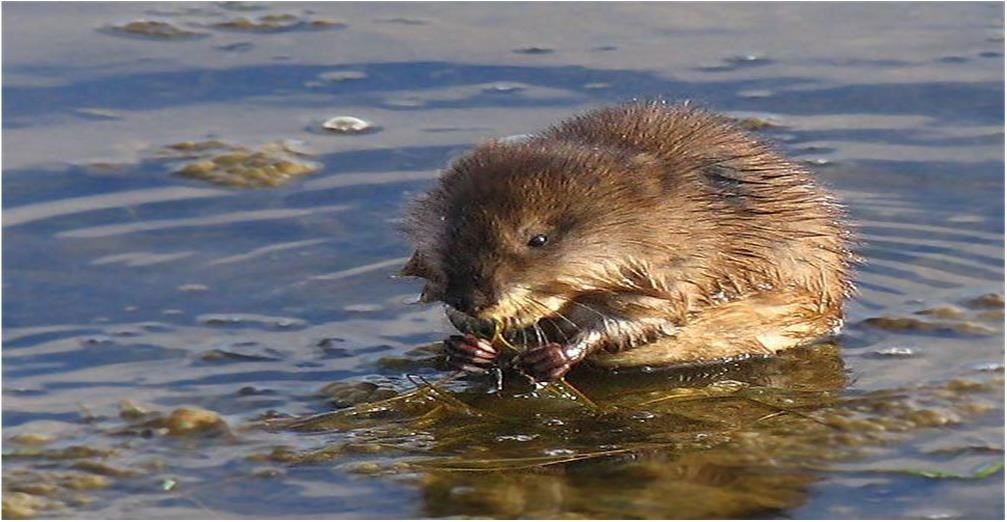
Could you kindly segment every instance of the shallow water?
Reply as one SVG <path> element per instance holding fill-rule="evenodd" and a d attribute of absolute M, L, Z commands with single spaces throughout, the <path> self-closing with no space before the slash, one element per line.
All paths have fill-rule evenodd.
<path fill-rule="evenodd" d="M 65 517 L 708 517 L 1003 517 L 1003 301 L 979 296 L 1004 293 L 1004 13 L 1002 4 L 827 5 L 451 5 L 447 4 L 4 4 L 3 117 L 3 461 L 5 514 Z M 429 185 L 444 162 L 481 139 L 525 133 L 576 111 L 636 97 L 687 100 L 773 125 L 759 132 L 812 167 L 844 199 L 863 236 L 860 296 L 848 306 L 848 326 L 837 342 L 737 366 L 601 378 L 584 371 L 569 380 L 591 403 L 554 387 L 535 393 L 517 386 L 492 395 L 481 380 L 425 386 L 446 376 L 427 347 L 451 331 L 437 307 L 406 305 L 419 285 L 389 278 L 409 252 L 395 225 L 405 200 Z M 281 158 L 321 167 L 275 188 L 235 188 L 172 174 L 185 164 L 219 152 L 165 150 L 168 145 L 211 138 L 249 149 L 298 139 Z M 168 22 L 192 34 L 175 39 L 124 34 L 111 28 L 140 18 Z M 196 433 L 162 415 L 190 405 L 212 410 L 225 422 Z M 343 114 L 374 122 L 373 133 L 328 135 L 320 123 Z M 283 426 L 293 418 L 418 390 L 375 411 L 364 406 Z M 222 21 L 281 13 L 275 30 L 238 31 Z"/>

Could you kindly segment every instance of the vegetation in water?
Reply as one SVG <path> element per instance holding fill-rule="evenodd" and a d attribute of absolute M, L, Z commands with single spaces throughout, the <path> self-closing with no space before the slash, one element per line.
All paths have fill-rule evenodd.
<path fill-rule="evenodd" d="M 997 334 L 994 327 L 1003 322 L 1003 297 L 998 294 L 986 294 L 979 297 L 967 300 L 963 304 L 969 311 L 952 306 L 942 306 L 919 309 L 911 316 L 897 316 L 887 315 L 867 318 L 862 323 L 873 328 L 917 334 L 935 334 L 986 337 Z"/>
<path fill-rule="evenodd" d="M 117 485 L 142 482 L 156 476 L 167 465 L 161 459 L 144 457 L 142 452 L 134 452 L 135 442 L 145 440 L 158 440 L 165 437 L 188 443 L 208 443 L 213 440 L 234 439 L 230 429 L 217 413 L 197 407 L 179 407 L 168 413 L 147 410 L 129 401 L 120 404 L 119 422 L 102 429 L 103 445 L 72 444 L 44 434 L 22 433 L 6 438 L 3 458 L 4 466 L 2 511 L 4 519 L 21 519 L 65 513 L 94 501 L 92 495 Z M 88 414 L 83 419 L 89 424 L 104 423 Z"/>
<path fill-rule="evenodd" d="M 1003 392 L 1004 374 L 983 367 L 946 381 L 891 390 L 851 393 L 845 389 L 850 379 L 836 344 L 823 344 L 784 352 L 781 356 L 686 368 L 607 372 L 578 367 L 564 382 L 542 387 L 509 372 L 501 385 L 491 377 L 471 377 L 450 371 L 437 343 L 378 360 L 378 368 L 389 381 L 343 380 L 324 386 L 317 394 L 332 411 L 302 417 L 273 412 L 237 425 L 205 407 L 182 406 L 163 412 L 124 400 L 116 417 L 107 418 L 85 411 L 80 424 L 88 436 L 22 432 L 5 438 L 4 517 L 17 518 L 59 515 L 131 484 L 200 507 L 199 487 L 173 472 L 171 463 L 157 456 L 159 447 L 198 452 L 215 445 L 234 448 L 238 462 L 227 465 L 227 480 L 282 480 L 286 471 L 305 466 L 327 466 L 351 474 L 383 477 L 420 489 L 422 515 L 432 517 L 474 516 L 560 518 L 748 517 L 774 514 L 801 504 L 822 474 L 846 473 L 879 479 L 910 475 L 923 480 L 986 480 L 1003 473 L 1002 447 L 945 447 L 934 451 L 975 453 L 986 459 L 970 470 L 873 464 L 868 457 L 890 444 L 928 430 L 958 425 L 995 410 Z M 173 146 L 177 152 L 200 154 L 219 145 L 195 142 Z M 964 305 L 975 314 L 996 309 L 995 298 L 980 306 Z M 502 347 L 515 350 L 496 330 L 487 333 Z M 246 386 L 237 392 L 254 398 L 262 391 Z M 390 376 L 407 374 L 405 384 Z"/>
<path fill-rule="evenodd" d="M 278 32 L 299 29 L 341 29 L 347 27 L 346 23 L 327 19 L 310 19 L 288 13 L 279 13 L 277 14 L 269 14 L 256 17 L 240 16 L 226 21 L 213 24 L 213 27 L 220 29 L 255 32 Z"/>
<path fill-rule="evenodd" d="M 822 469 L 839 460 L 864 455 L 911 432 L 954 424 L 994 407 L 981 397 L 1003 387 L 1002 376 L 850 397 L 841 393 L 847 378 L 836 345 L 821 345 L 793 351 L 777 358 L 653 373 L 632 372 L 601 377 L 588 371 L 574 372 L 568 386 L 536 388 L 514 378 L 501 390 L 482 380 L 456 381 L 453 374 L 439 382 L 414 377 L 415 389 L 398 395 L 308 417 L 263 421 L 264 428 L 319 434 L 338 434 L 341 442 L 299 452 L 283 447 L 260 458 L 295 465 L 323 462 L 344 463 L 352 472 L 385 475 L 423 485 L 425 516 L 578 517 L 730 517 L 772 512 L 799 504 Z M 979 479 L 1000 472 L 995 466 L 977 470 L 972 478 Z M 566 480 L 564 470 L 576 466 L 579 481 Z M 933 478 L 961 478 L 951 473 L 930 472 Z M 361 448 L 366 448 L 369 459 L 360 461 Z"/>
<path fill-rule="evenodd" d="M 160 21 L 142 20 L 136 20 L 120 25 L 111 25 L 103 28 L 103 31 L 109 34 L 163 40 L 185 40 L 204 37 L 209 35 L 203 33 L 184 29 L 172 23 Z"/>
<path fill-rule="evenodd" d="M 215 6 L 181 7 L 147 11 L 150 15 L 160 18 L 156 20 L 139 19 L 120 24 L 110 24 L 98 29 L 103 33 L 112 35 L 163 41 L 196 39 L 210 36 L 210 31 L 261 33 L 274 33 L 292 31 L 338 30 L 348 27 L 347 23 L 334 19 L 314 16 L 307 12 L 301 13 L 285 12 L 257 13 L 270 9 L 267 5 L 241 2 L 233 3 L 223 2 Z M 188 29 L 184 27 L 195 27 L 199 29 Z"/>
<path fill-rule="evenodd" d="M 217 139 L 195 142 L 181 142 L 165 147 L 167 153 L 191 158 L 174 171 L 178 175 L 232 188 L 257 188 L 276 187 L 287 183 L 296 178 L 314 173 L 320 169 L 321 165 L 305 159 L 305 153 L 284 142 L 270 143 L 257 148 L 248 148 L 241 146 L 228 144 Z"/>

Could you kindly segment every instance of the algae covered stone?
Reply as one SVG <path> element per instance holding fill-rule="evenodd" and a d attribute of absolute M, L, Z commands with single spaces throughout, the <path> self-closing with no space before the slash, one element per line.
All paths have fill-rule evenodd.
<path fill-rule="evenodd" d="M 240 16 L 213 24 L 214 28 L 225 30 L 264 33 L 279 32 L 304 29 L 313 30 L 328 30 L 345 28 L 349 24 L 336 20 L 321 18 L 306 18 L 289 13 L 273 13 L 256 17 Z"/>
<path fill-rule="evenodd" d="M 168 22 L 144 20 L 136 20 L 120 25 L 116 25 L 105 27 L 102 31 L 114 35 L 129 36 L 162 40 L 178 40 L 199 38 L 208 36 L 204 33 L 186 30 Z"/>
<path fill-rule="evenodd" d="M 171 436 L 182 436 L 198 434 L 227 432 L 228 428 L 226 424 L 217 413 L 197 407 L 189 407 L 175 409 L 164 420 L 163 425 Z"/>
<path fill-rule="evenodd" d="M 192 159 L 175 170 L 176 175 L 234 188 L 261 188 L 281 186 L 299 177 L 314 173 L 322 167 L 319 163 L 305 160 L 304 153 L 283 142 L 270 143 L 254 149 L 241 146 L 227 144 L 216 140 L 210 140 L 202 142 L 184 142 L 168 145 L 165 149 L 170 154 L 182 154 Z"/>

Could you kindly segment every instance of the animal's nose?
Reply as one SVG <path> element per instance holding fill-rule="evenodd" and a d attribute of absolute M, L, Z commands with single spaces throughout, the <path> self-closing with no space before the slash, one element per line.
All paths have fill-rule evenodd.
<path fill-rule="evenodd" d="M 460 311 L 468 313 L 467 309 L 470 305 L 467 299 L 460 295 L 449 295 L 444 297 L 443 301 L 448 305 Z"/>
<path fill-rule="evenodd" d="M 469 292 L 457 293 L 452 293 L 444 298 L 444 302 L 457 310 L 472 316 L 488 308 L 492 303 L 492 296 L 488 295 L 484 292 L 477 289 Z"/>

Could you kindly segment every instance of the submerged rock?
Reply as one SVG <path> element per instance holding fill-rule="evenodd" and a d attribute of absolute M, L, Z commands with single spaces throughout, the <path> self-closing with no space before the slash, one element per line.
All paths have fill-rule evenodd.
<path fill-rule="evenodd" d="M 376 462 L 364 461 L 360 462 L 356 462 L 349 464 L 346 468 L 347 471 L 351 473 L 365 475 L 373 475 L 380 474 L 384 469 L 382 465 Z"/>
<path fill-rule="evenodd" d="M 960 310 L 954 307 L 948 306 L 940 306 L 921 310 L 914 313 L 918 315 L 924 315 L 942 319 L 959 319 L 964 317 L 964 313 Z"/>
<path fill-rule="evenodd" d="M 149 38 L 151 39 L 172 40 L 179 40 L 199 38 L 207 36 L 207 34 L 183 29 L 177 26 L 167 22 L 140 20 L 135 20 L 122 25 L 105 27 L 102 31 L 109 34 Z"/>
<path fill-rule="evenodd" d="M 83 473 L 76 471 L 59 471 L 47 469 L 16 469 L 5 473 L 3 480 L 3 490 L 2 515 L 4 519 L 25 519 L 49 516 L 70 506 L 79 506 L 90 502 L 89 498 L 81 496 L 79 492 L 107 488 L 113 483 L 110 479 L 99 474 Z"/>
<path fill-rule="evenodd" d="M 516 49 L 515 48 L 512 52 L 519 54 L 529 54 L 533 55 L 550 54 L 555 52 L 553 49 L 544 47 L 534 46 L 525 47 Z"/>
<path fill-rule="evenodd" d="M 51 501 L 36 495 L 23 492 L 4 493 L 2 504 L 2 515 L 3 519 L 24 519 L 35 518 L 41 511 L 53 509 L 57 505 Z"/>
<path fill-rule="evenodd" d="M 963 303 L 970 308 L 988 308 L 993 309 L 1000 308 L 1004 308 L 1005 304 L 1004 298 L 1002 295 L 995 293 L 988 293 L 968 300 Z"/>
<path fill-rule="evenodd" d="M 295 28 L 302 22 L 300 18 L 295 15 L 289 14 L 270 14 L 255 18 L 243 16 L 238 17 L 214 24 L 213 27 L 220 29 L 259 32 L 270 32 L 288 30 Z"/>
<path fill-rule="evenodd" d="M 199 141 L 186 141 L 172 144 L 165 146 L 165 149 L 178 152 L 187 153 L 202 152 L 212 150 L 229 149 L 234 147 L 226 142 L 214 139 Z"/>
<path fill-rule="evenodd" d="M 139 474 L 139 471 L 117 467 L 103 462 L 93 461 L 84 461 L 75 462 L 72 467 L 75 469 L 99 475 L 118 478 L 135 476 Z"/>
<path fill-rule="evenodd" d="M 147 438 L 157 435 L 164 435 L 177 437 L 198 436 L 218 436 L 230 434 L 230 428 L 217 412 L 197 407 L 183 407 L 175 409 L 166 415 L 160 412 L 150 412 L 128 401 L 123 401 L 121 408 L 121 419 L 131 422 L 127 427 L 113 431 L 112 434 L 120 436 L 139 436 Z"/>
<path fill-rule="evenodd" d="M 347 23 L 336 20 L 328 19 L 314 19 L 307 22 L 308 27 L 314 29 L 341 29 L 349 26 Z"/>
<path fill-rule="evenodd" d="M 163 421 L 163 425 L 167 430 L 168 434 L 174 436 L 184 436 L 197 434 L 218 433 L 229 431 L 227 425 L 216 412 L 196 407 L 183 407 L 175 410 Z"/>
<path fill-rule="evenodd" d="M 955 334 L 981 336 L 987 336 L 996 333 L 989 328 L 970 321 L 940 322 L 931 322 L 909 317 L 883 316 L 865 319 L 863 324 L 876 328 L 893 331 L 901 331 L 909 333 L 924 333 Z"/>
<path fill-rule="evenodd" d="M 349 25 L 340 21 L 328 19 L 308 19 L 289 13 L 272 13 L 253 18 L 246 16 L 241 16 L 213 24 L 213 28 L 228 30 L 250 32 L 280 32 L 301 29 L 342 29 Z"/>
<path fill-rule="evenodd" d="M 21 434 L 13 435 L 8 440 L 13 443 L 18 444 L 36 446 L 48 444 L 54 440 L 54 437 L 45 434 L 35 433 L 23 433 Z"/>
<path fill-rule="evenodd" d="M 320 169 L 321 164 L 303 160 L 304 153 L 283 142 L 270 143 L 254 149 L 224 143 L 217 140 L 209 140 L 201 142 L 183 142 L 167 146 L 166 150 L 172 153 L 184 153 L 195 159 L 176 169 L 175 174 L 233 188 L 253 188 L 276 187 L 289 182 L 298 177 L 314 173 Z"/>
<path fill-rule="evenodd" d="M 323 387 L 318 393 L 329 400 L 334 407 L 341 408 L 348 407 L 367 402 L 372 402 L 390 398 L 396 395 L 396 391 L 385 388 L 381 388 L 375 384 L 367 382 L 350 383 L 344 382 L 334 382 Z"/>
<path fill-rule="evenodd" d="M 124 420 L 133 421 L 144 417 L 150 413 L 147 410 L 127 399 L 120 402 L 119 407 L 119 416 Z"/>
<path fill-rule="evenodd" d="M 84 474 L 65 474 L 59 478 L 59 482 L 62 487 L 71 490 L 85 490 L 102 489 L 108 487 L 110 483 L 109 479 L 100 475 Z"/>

